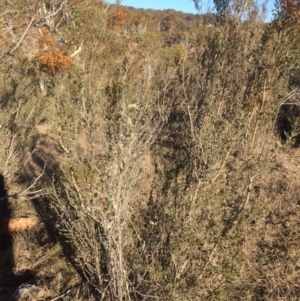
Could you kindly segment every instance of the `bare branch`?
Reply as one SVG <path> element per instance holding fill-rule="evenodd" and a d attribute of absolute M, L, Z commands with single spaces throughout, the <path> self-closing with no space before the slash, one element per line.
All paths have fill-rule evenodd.
<path fill-rule="evenodd" d="M 15 9 L 11 9 L 13 10 L 7 10 L 1 14 L 0 15 L 1 16 L 3 16 L 7 14 L 14 14 L 19 13 L 19 11 Z"/>
<path fill-rule="evenodd" d="M 44 175 L 46 166 L 45 164 L 42 172 L 34 181 L 30 186 L 19 194 L 20 195 L 24 195 L 28 194 L 28 191 L 35 186 L 40 178 Z M 41 192 L 39 191 L 41 190 L 37 191 L 35 192 Z"/>
<path fill-rule="evenodd" d="M 35 13 L 28 25 L 22 36 L 19 41 L 14 48 L 7 53 L 8 54 L 10 54 L 16 50 L 21 44 L 29 30 L 32 24 L 33 23 L 36 16 L 36 13 Z"/>
<path fill-rule="evenodd" d="M 80 46 L 77 50 L 76 49 L 72 55 L 71 53 L 71 57 L 74 57 L 75 56 L 82 51 L 83 41 Z"/>

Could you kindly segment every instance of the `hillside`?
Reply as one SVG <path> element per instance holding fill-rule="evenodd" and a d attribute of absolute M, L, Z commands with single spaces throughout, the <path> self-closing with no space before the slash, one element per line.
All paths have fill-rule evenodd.
<path fill-rule="evenodd" d="M 233 8 L 223 14 L 192 15 L 174 11 L 139 10 L 98 1 L 59 0 L 39 1 L 10 0 L 0 2 L 0 132 L 2 139 L 0 150 L 0 300 L 73 300 L 77 301 L 96 300 L 250 300 L 298 300 L 300 293 L 299 269 L 300 265 L 299 133 L 300 104 L 299 29 L 299 7 L 293 2 L 283 2 L 272 24 L 265 24 L 256 5 Z"/>

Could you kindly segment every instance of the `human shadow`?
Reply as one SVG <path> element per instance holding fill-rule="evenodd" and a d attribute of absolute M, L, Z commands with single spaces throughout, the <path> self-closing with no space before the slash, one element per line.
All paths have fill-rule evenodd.
<path fill-rule="evenodd" d="M 13 252 L 13 238 L 10 232 L 9 233 L 8 225 L 11 214 L 11 209 L 8 200 L 8 196 L 7 191 L 5 187 L 5 183 L 4 176 L 0 173 L 0 285 L 2 289 L 6 288 L 12 285 L 14 281 L 13 280 L 14 257 Z"/>
<path fill-rule="evenodd" d="M 9 195 L 8 195 L 3 174 L 0 174 L 0 295 L 0 300 L 8 300 L 6 299 L 1 299 L 2 298 L 6 298 L 22 284 L 25 283 L 29 283 L 34 281 L 33 274 L 29 271 L 25 271 L 20 275 L 15 275 L 14 271 L 15 265 L 14 257 L 13 240 L 13 236 L 9 230 L 9 221 L 11 217 L 12 210 L 9 201 Z"/>

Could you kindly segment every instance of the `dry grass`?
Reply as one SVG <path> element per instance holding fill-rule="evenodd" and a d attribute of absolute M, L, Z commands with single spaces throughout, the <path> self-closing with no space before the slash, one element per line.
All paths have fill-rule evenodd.
<path fill-rule="evenodd" d="M 299 150 L 293 149 L 286 152 L 278 153 L 277 162 L 276 166 L 269 173 L 264 176 L 264 180 L 256 187 L 256 196 L 251 200 L 252 214 L 249 226 L 245 225 L 247 233 L 243 246 L 243 254 L 245 261 L 241 268 L 241 275 L 235 285 L 240 298 L 244 300 L 253 300 L 253 298 L 263 298 L 266 300 L 297 300 L 299 292 L 299 281 L 298 270 L 300 267 L 299 241 L 297 231 L 299 224 L 299 187 L 298 182 L 299 172 L 297 167 L 299 162 L 298 157 Z M 234 293 L 230 293 L 228 301 L 232 298 L 238 298 Z M 243 286 L 243 291 L 237 288 Z"/>

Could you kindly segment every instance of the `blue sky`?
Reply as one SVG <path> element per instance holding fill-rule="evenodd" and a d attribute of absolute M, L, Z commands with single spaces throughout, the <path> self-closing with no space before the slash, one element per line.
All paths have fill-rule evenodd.
<path fill-rule="evenodd" d="M 131 6 L 137 8 L 142 8 L 163 9 L 167 9 L 169 8 L 177 10 L 184 12 L 197 13 L 196 8 L 195 10 L 194 2 L 191 0 L 124 0 L 120 3 L 125 6 Z M 203 11 L 207 11 L 212 9 L 212 5 L 213 1 L 212 0 L 208 1 L 203 0 L 202 3 Z M 268 9 L 268 14 L 267 18 L 269 21 L 272 16 L 272 11 L 274 4 L 274 0 L 269 0 Z M 113 3 L 116 1 L 112 0 L 107 0 L 107 2 Z"/>
<path fill-rule="evenodd" d="M 127 6 L 132 6 L 138 8 L 145 8 L 162 9 L 166 9 L 171 8 L 177 10 L 179 10 L 185 12 L 197 13 L 194 4 L 192 0 L 123 0 L 120 4 Z M 109 0 L 108 2 L 114 2 L 113 0 Z"/>

